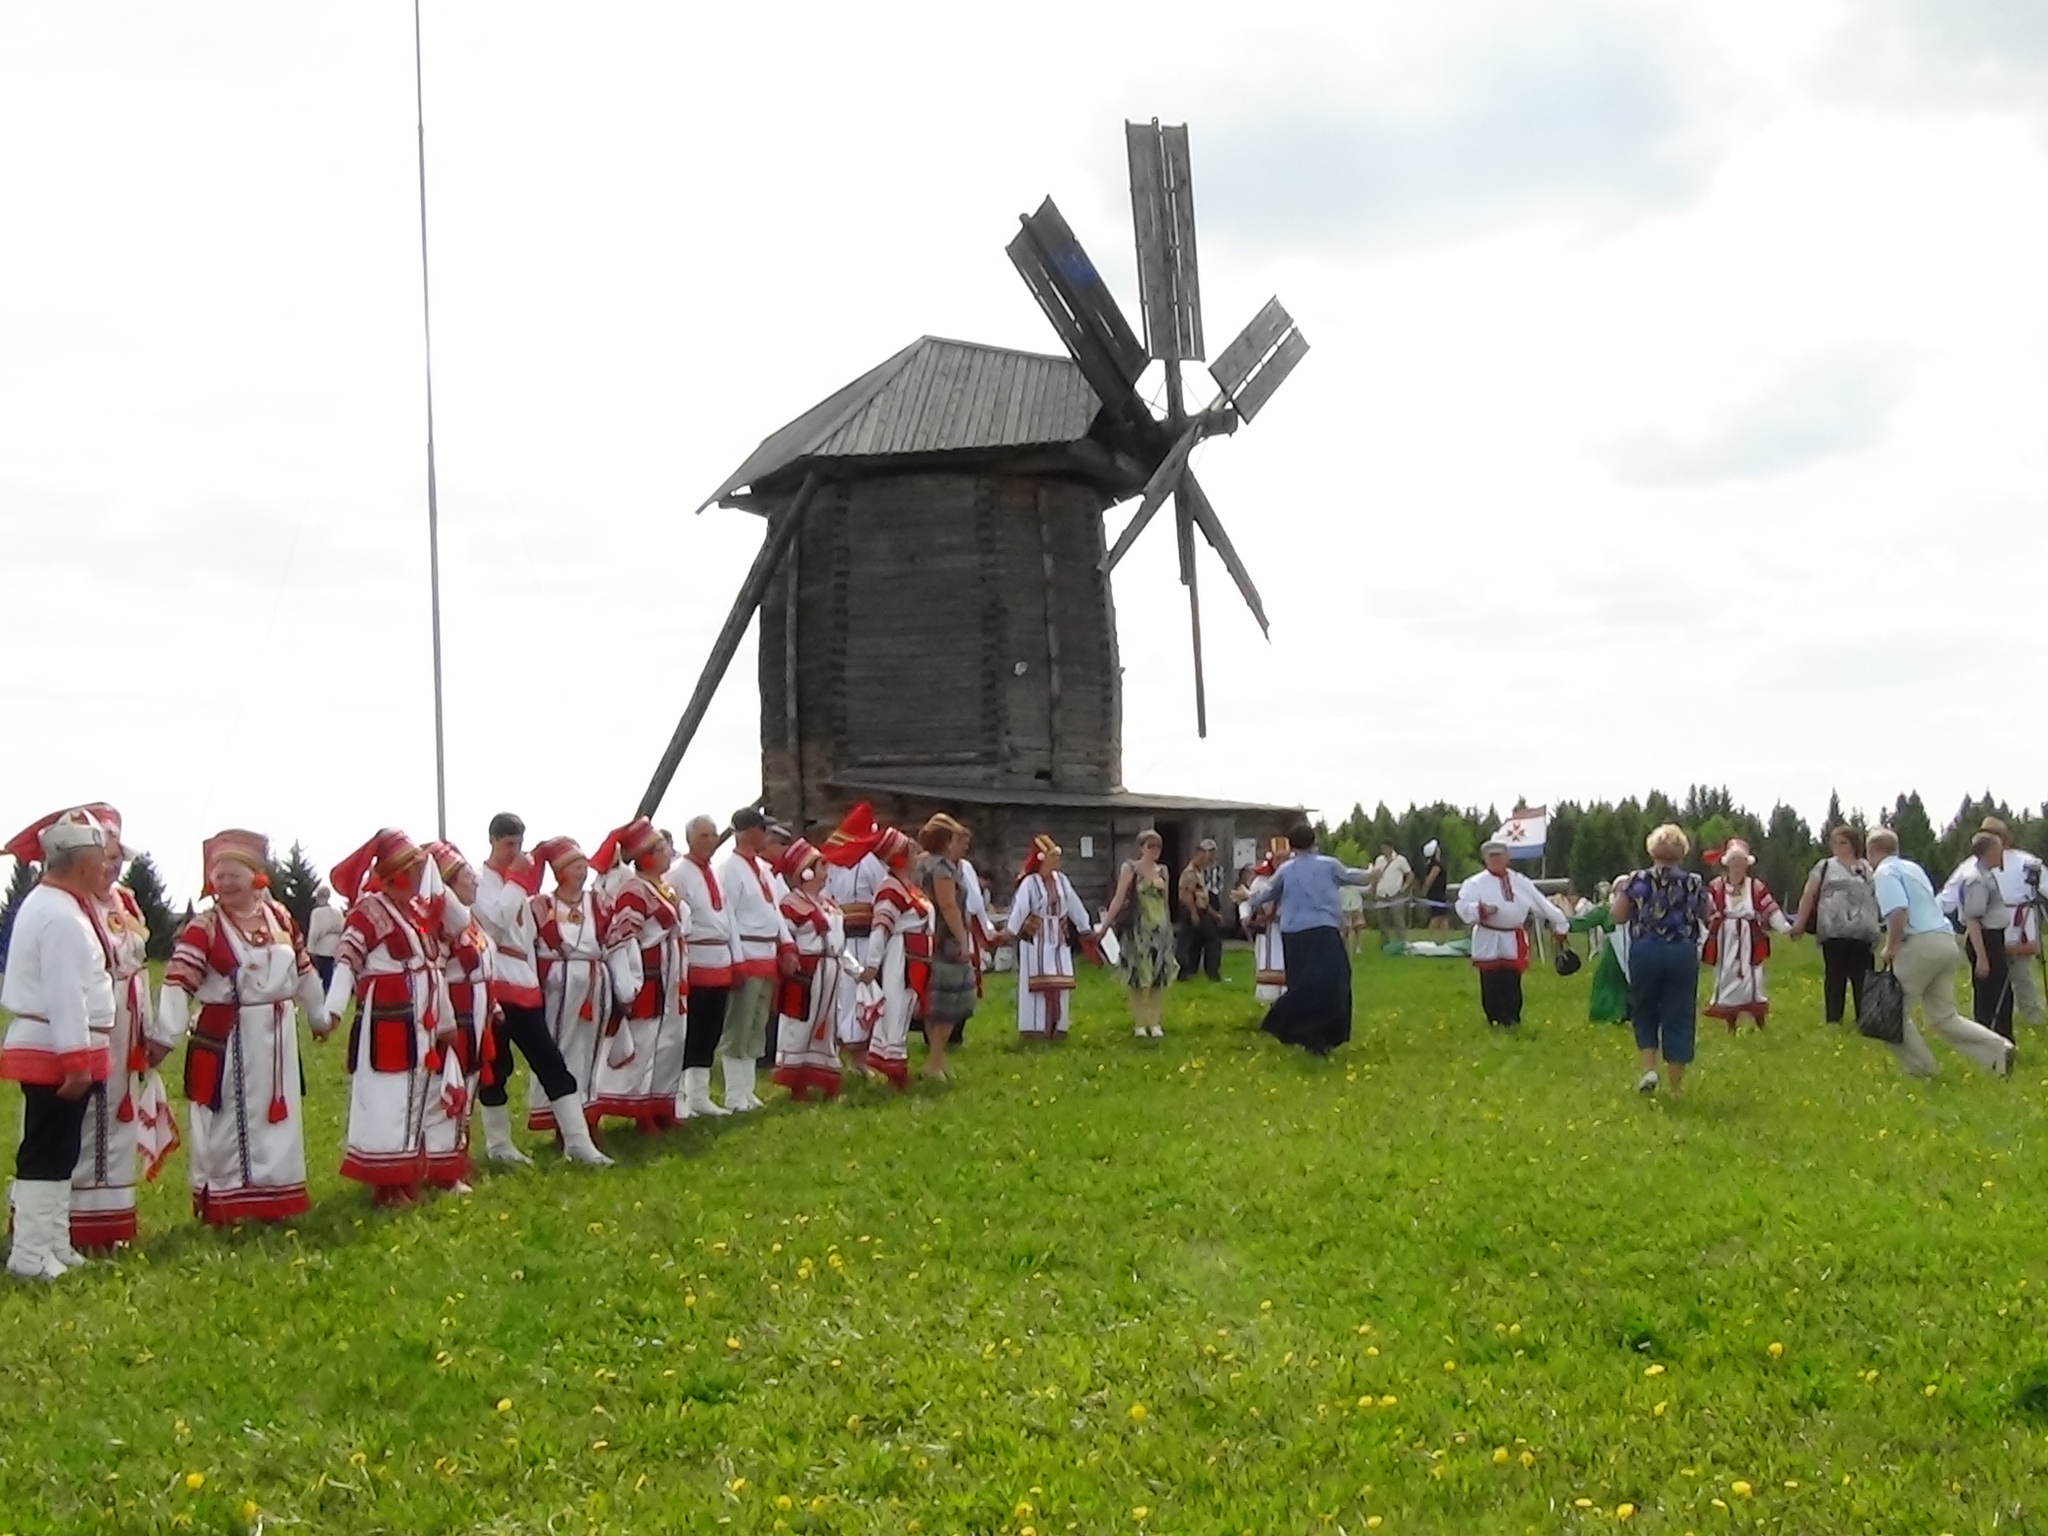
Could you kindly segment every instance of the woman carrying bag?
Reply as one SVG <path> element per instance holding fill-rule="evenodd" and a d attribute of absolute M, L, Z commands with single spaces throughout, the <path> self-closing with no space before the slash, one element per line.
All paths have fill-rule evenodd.
<path fill-rule="evenodd" d="M 1817 935 L 1823 956 L 1825 1021 L 1831 1025 L 1843 1023 L 1845 994 L 1852 995 L 1859 1021 L 1865 1006 L 1865 987 L 1874 965 L 1874 952 L 1881 926 L 1870 865 L 1865 861 L 1862 835 L 1854 828 L 1843 824 L 1832 829 L 1830 855 L 1815 866 L 1805 885 L 1790 936 L 1795 939 L 1810 931 Z"/>

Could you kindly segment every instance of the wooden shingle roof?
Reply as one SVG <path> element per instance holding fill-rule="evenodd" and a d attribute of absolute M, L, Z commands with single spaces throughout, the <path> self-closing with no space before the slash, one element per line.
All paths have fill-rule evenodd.
<path fill-rule="evenodd" d="M 812 460 L 877 458 L 1071 443 L 1086 436 L 1101 406 L 1076 364 L 1066 358 L 926 336 L 916 341 L 768 437 L 705 503 L 707 507 Z"/>

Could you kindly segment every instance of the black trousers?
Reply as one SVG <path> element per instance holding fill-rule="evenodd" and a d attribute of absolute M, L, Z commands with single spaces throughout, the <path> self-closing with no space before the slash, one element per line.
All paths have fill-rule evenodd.
<path fill-rule="evenodd" d="M 1844 1021 L 1845 993 L 1852 993 L 1857 1016 L 1860 1020 L 1865 983 L 1873 968 L 1873 947 L 1870 941 L 1851 939 L 1823 939 L 1819 941 L 1824 963 L 1824 1016 L 1827 1023 L 1838 1024 Z"/>
<path fill-rule="evenodd" d="M 1222 930 L 1216 914 L 1212 911 L 1204 914 L 1201 918 L 1183 922 L 1178 932 L 1179 979 L 1186 981 L 1195 979 L 1198 972 L 1211 981 L 1219 981 L 1222 952 Z"/>
<path fill-rule="evenodd" d="M 690 988 L 683 1058 L 684 1069 L 710 1068 L 713 1064 L 722 1033 L 730 989 L 693 984 Z M 772 1020 L 769 1035 L 772 1043 L 776 1032 Z"/>
<path fill-rule="evenodd" d="M 92 1093 L 68 1100 L 60 1098 L 54 1085 L 24 1084 L 23 1136 L 16 1156 L 16 1177 L 22 1181 L 71 1182 L 81 1150 L 83 1121 Z"/>
<path fill-rule="evenodd" d="M 1509 968 L 1489 968 L 1478 971 L 1483 1013 L 1490 1024 L 1514 1027 L 1521 1022 L 1523 1007 L 1522 972 Z"/>
<path fill-rule="evenodd" d="M 1989 963 L 1987 975 L 1978 976 L 1972 963 L 1972 1014 L 1976 1022 L 1992 1030 L 2008 1040 L 2014 1040 L 2013 1012 L 2014 1001 L 2005 946 L 2005 931 L 1986 928 L 1982 930 L 1985 952 Z"/>
<path fill-rule="evenodd" d="M 506 1105 L 515 1044 L 550 1102 L 579 1092 L 579 1085 L 548 1029 L 542 1008 L 503 1002 L 501 1027 L 492 1032 L 493 1048 L 488 1082 L 479 1086 L 478 1099 L 485 1106 L 496 1107 Z"/>

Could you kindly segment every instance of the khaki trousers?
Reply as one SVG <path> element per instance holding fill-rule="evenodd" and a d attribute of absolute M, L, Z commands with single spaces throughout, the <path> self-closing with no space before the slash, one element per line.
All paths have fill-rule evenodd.
<path fill-rule="evenodd" d="M 1909 936 L 1899 947 L 1891 968 L 1904 989 L 1909 1010 L 1902 1043 L 1890 1047 L 1907 1077 L 1931 1077 L 1938 1074 L 1938 1065 L 1909 1011 L 1917 1003 L 1928 1029 L 1982 1069 L 1993 1072 L 2003 1067 L 2009 1043 L 1992 1031 L 1959 1015 L 1955 999 L 1954 976 L 1961 963 L 1961 952 L 1952 934 L 1937 932 Z"/>
<path fill-rule="evenodd" d="M 2029 1024 L 2040 1025 L 2048 1022 L 2048 1005 L 2044 1005 L 2041 983 L 2040 962 L 2036 956 L 2015 956 L 2011 957 L 2010 979 L 2014 996 L 2015 1013 L 2019 1019 Z"/>

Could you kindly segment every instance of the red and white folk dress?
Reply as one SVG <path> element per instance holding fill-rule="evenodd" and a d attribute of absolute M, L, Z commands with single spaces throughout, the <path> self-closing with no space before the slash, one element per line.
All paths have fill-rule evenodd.
<path fill-rule="evenodd" d="M 604 936 L 613 995 L 620 999 L 619 1018 L 610 1027 L 596 1067 L 595 1114 L 630 1118 L 649 1126 L 672 1123 L 682 1083 L 684 1038 L 687 1026 L 689 981 L 684 937 L 689 916 L 674 888 L 628 866 L 615 874 Z"/>
<path fill-rule="evenodd" d="M 772 1080 L 788 1089 L 799 1101 L 812 1092 L 835 1098 L 841 1090 L 841 1068 L 837 1040 L 841 989 L 852 990 L 843 916 L 830 900 L 816 900 L 797 889 L 783 897 L 779 907 L 792 935 L 796 959 L 796 975 L 781 979 L 776 991 L 777 1045 Z"/>
<path fill-rule="evenodd" d="M 293 1004 L 318 1028 L 325 1028 L 327 1016 L 320 982 L 288 912 L 267 898 L 245 927 L 216 906 L 200 912 L 182 931 L 165 970 L 151 1039 L 169 1050 L 187 1043 L 182 1084 L 188 1104 L 187 1154 L 195 1213 L 209 1224 L 282 1219 L 308 1210 L 299 1048 Z"/>
<path fill-rule="evenodd" d="M 1746 1015 L 1762 1026 L 1769 1011 L 1764 966 L 1771 952 L 1769 932 L 1788 932 L 1791 924 L 1767 888 L 1751 875 L 1739 887 L 1731 888 L 1724 874 L 1711 881 L 1707 887 L 1710 915 L 1700 958 L 1713 971 L 1712 997 L 1705 1014 L 1733 1025 Z"/>
<path fill-rule="evenodd" d="M 551 891 L 532 899 L 545 1022 L 568 1068 L 576 1077 L 588 1118 L 593 1114 L 612 996 L 604 943 L 607 910 L 599 894 L 588 887 L 572 902 Z M 537 1078 L 529 1078 L 528 1128 L 537 1131 L 554 1131 L 556 1119 Z"/>

